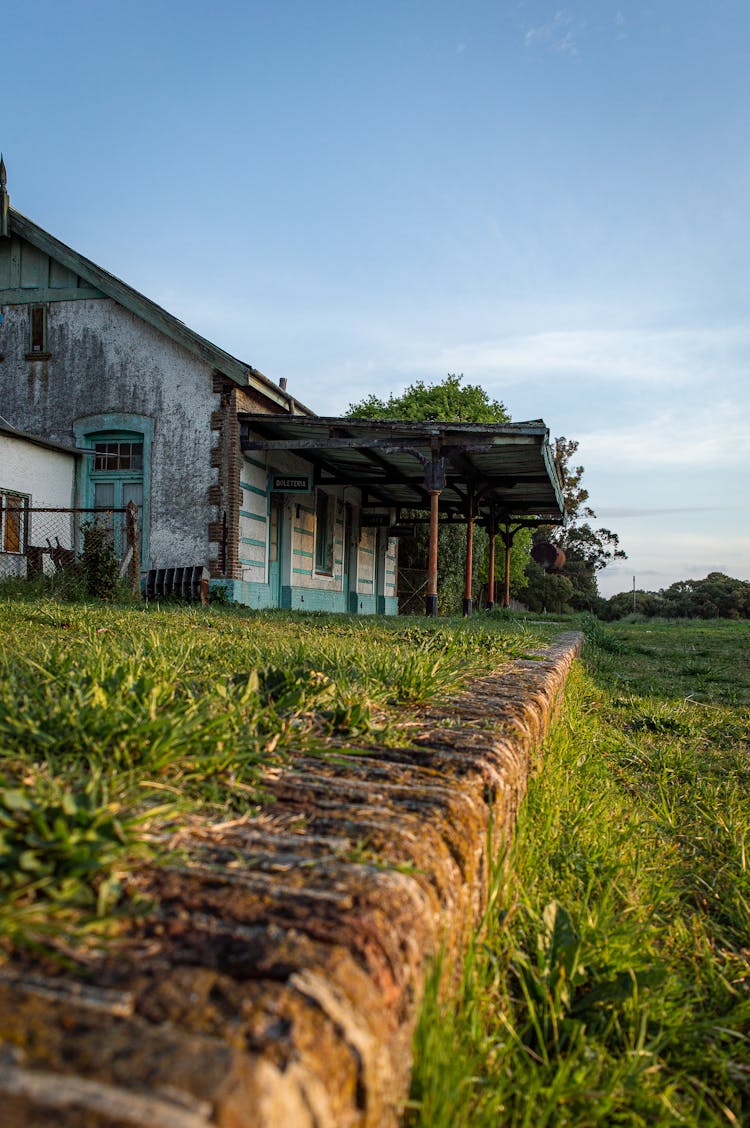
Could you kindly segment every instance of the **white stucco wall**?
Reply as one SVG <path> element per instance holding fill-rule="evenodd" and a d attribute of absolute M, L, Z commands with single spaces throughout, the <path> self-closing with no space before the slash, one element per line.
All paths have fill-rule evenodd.
<path fill-rule="evenodd" d="M 49 449 L 24 438 L 0 433 L 0 490 L 18 493 L 29 497 L 29 507 L 71 509 L 75 503 L 76 456 L 71 453 Z M 72 517 L 68 514 L 32 513 L 30 517 L 28 543 L 44 546 L 48 537 L 55 543 L 57 538 L 63 547 L 72 547 Z M 25 556 L 0 552 L 0 575 L 25 575 L 26 568 Z"/>

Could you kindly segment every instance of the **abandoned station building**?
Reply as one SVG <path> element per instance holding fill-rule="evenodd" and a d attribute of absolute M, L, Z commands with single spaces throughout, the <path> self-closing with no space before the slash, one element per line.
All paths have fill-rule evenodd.
<path fill-rule="evenodd" d="M 70 506 L 69 547 L 76 547 L 75 509 L 121 509 L 133 501 L 140 514 L 142 576 L 173 569 L 206 569 L 212 586 L 223 586 L 231 599 L 250 606 L 392 614 L 398 612 L 397 549 L 402 509 L 430 512 L 435 538 L 438 520 L 485 521 L 494 529 L 518 521 L 560 520 L 563 504 L 544 423 L 483 425 L 398 423 L 320 418 L 278 384 L 189 329 L 184 323 L 11 208 L 0 157 L 0 447 L 0 562 L 13 560 L 20 575 L 31 551 L 47 551 L 34 541 L 34 510 L 43 505 Z M 57 458 L 62 468 L 58 488 L 50 478 Z"/>

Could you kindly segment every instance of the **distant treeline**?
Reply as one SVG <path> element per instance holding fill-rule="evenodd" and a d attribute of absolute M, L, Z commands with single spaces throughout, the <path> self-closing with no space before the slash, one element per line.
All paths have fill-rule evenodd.
<path fill-rule="evenodd" d="M 619 619 L 635 612 L 646 617 L 689 618 L 725 618 L 737 620 L 750 618 L 750 583 L 713 571 L 706 578 L 698 580 L 691 579 L 679 581 L 656 593 L 639 590 L 619 593 L 606 600 L 601 600 L 596 609 L 598 617 L 607 621 Z"/>

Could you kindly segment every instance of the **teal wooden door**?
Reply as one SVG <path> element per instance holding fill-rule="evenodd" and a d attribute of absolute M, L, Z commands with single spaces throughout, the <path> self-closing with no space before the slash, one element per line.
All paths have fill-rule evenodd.
<path fill-rule="evenodd" d="M 125 509 L 131 500 L 135 503 L 139 511 L 139 522 L 142 529 L 143 515 L 143 483 L 137 481 L 116 479 L 112 480 L 100 479 L 94 482 L 94 491 L 93 502 L 95 507 L 103 507 L 107 509 Z M 120 558 L 124 554 L 127 542 L 125 514 L 104 514 L 99 519 L 108 525 L 112 533 L 114 551 Z"/>

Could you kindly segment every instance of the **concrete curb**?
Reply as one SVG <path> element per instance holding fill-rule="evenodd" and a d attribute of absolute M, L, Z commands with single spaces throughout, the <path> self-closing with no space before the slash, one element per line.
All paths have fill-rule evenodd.
<path fill-rule="evenodd" d="M 288 770 L 267 782 L 277 801 L 255 820 L 225 826 L 190 843 L 190 865 L 145 871 L 138 886 L 160 906 L 114 951 L 92 954 L 84 978 L 50 966 L 6 965 L 0 969 L 0 1093 L 5 1128 L 200 1128 L 388 1128 L 397 1124 L 408 1092 L 412 1036 L 429 961 L 443 949 L 449 974 L 459 967 L 468 936 L 484 909 L 489 869 L 488 840 L 497 853 L 512 831 L 529 776 L 582 638 L 568 633 L 547 650 L 483 679 L 450 705 L 424 711 L 413 747 L 293 758 Z"/>

